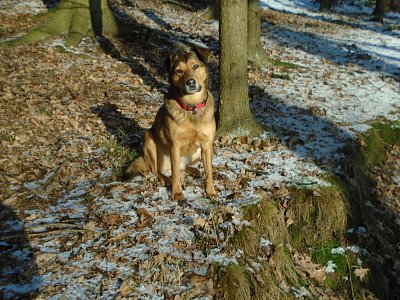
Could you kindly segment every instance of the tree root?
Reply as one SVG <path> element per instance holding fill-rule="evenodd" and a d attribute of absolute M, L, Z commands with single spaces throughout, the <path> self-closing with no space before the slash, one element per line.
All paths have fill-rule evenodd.
<path fill-rule="evenodd" d="M 62 0 L 56 8 L 48 13 L 48 18 L 46 22 L 38 27 L 29 32 L 25 35 L 14 40 L 3 42 L 3 44 L 12 46 L 42 41 L 59 36 L 64 36 L 66 46 L 78 46 L 82 39 L 86 37 L 94 38 L 96 34 L 103 34 L 116 35 L 120 32 L 117 22 L 105 0 Z"/>

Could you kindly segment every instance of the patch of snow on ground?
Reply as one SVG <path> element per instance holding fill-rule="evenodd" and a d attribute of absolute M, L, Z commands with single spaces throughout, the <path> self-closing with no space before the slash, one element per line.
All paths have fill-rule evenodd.
<path fill-rule="evenodd" d="M 269 118 L 264 118 L 267 114 L 263 112 L 261 117 L 267 125 L 282 128 L 288 127 L 306 135 L 310 130 L 317 131 L 318 138 L 311 143 L 307 140 L 308 147 L 314 150 L 319 148 L 326 153 L 309 153 L 316 158 L 324 156 L 342 142 L 355 137 L 355 132 L 363 132 L 370 128 L 366 123 L 382 116 L 392 121 L 400 117 L 400 87 L 399 83 L 400 73 L 400 61 L 399 57 L 400 41 L 398 32 L 385 31 L 385 27 L 379 24 L 362 20 L 348 19 L 342 15 L 314 12 L 316 2 L 307 0 L 301 1 L 270 0 L 262 2 L 265 7 L 296 14 L 309 12 L 308 8 L 313 7 L 312 18 L 324 21 L 318 29 L 285 25 L 274 26 L 274 30 L 265 30 L 263 35 L 264 47 L 268 50 L 280 49 L 277 59 L 303 65 L 304 69 L 295 69 L 289 72 L 290 80 L 274 79 L 264 85 L 258 85 L 267 95 L 269 101 L 265 101 L 265 97 L 260 100 L 264 106 L 269 105 L 266 110 L 276 109 L 280 114 L 273 112 Z M 310 118 L 308 111 L 313 106 L 324 113 Z M 316 125 L 319 123 L 332 128 L 337 132 L 330 132 Z M 349 26 L 336 26 L 334 22 L 343 22 Z M 293 6 L 297 10 L 290 10 Z M 329 26 L 335 26 L 332 30 Z M 339 144 L 332 141 L 336 140 Z"/>
<path fill-rule="evenodd" d="M 330 261 L 327 262 L 326 269 L 326 273 L 333 273 L 335 272 L 337 267 L 335 263 L 334 262 L 330 260 Z"/>

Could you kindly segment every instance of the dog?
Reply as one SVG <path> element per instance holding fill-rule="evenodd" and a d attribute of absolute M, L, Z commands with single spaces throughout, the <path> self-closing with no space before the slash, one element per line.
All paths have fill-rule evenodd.
<path fill-rule="evenodd" d="M 135 160 L 127 169 L 127 174 L 131 175 L 150 171 L 158 177 L 162 185 L 172 186 L 171 198 L 176 201 L 183 200 L 180 170 L 194 170 L 190 167 L 191 164 L 201 159 L 203 163 L 205 176 L 205 191 L 208 198 L 216 198 L 216 193 L 213 181 L 212 159 L 213 155 L 213 145 L 216 132 L 216 124 L 214 115 L 215 109 L 214 99 L 208 88 L 208 73 L 205 62 L 210 54 L 210 50 L 197 48 L 191 51 L 178 54 L 170 54 L 167 59 L 167 66 L 170 86 L 164 98 L 164 103 L 159 110 L 151 128 L 144 132 L 143 155 Z M 171 179 L 163 173 L 171 169 Z"/>

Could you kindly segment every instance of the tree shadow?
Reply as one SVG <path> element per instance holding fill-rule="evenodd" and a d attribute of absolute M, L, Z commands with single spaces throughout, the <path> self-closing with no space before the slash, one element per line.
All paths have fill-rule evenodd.
<path fill-rule="evenodd" d="M 368 172 L 366 160 L 360 153 L 362 146 L 349 133 L 345 128 L 340 127 L 321 116 L 313 114 L 310 110 L 288 105 L 254 84 L 250 89 L 251 107 L 256 119 L 265 126 L 275 135 L 279 137 L 297 157 L 313 162 L 323 170 L 334 174 L 341 182 L 350 202 L 351 209 L 348 218 L 348 228 L 356 228 L 360 226 L 367 228 L 368 238 L 352 235 L 347 236 L 350 242 L 354 242 L 368 250 L 369 255 L 368 259 L 371 269 L 371 273 L 366 287 L 382 299 L 400 299 L 400 286 L 397 281 L 396 264 L 400 258 L 398 239 L 400 235 L 400 224 L 395 222 L 400 216 L 388 206 L 379 201 L 376 191 L 377 185 Z"/>
<path fill-rule="evenodd" d="M 329 16 L 325 14 L 324 16 L 315 16 L 303 15 L 306 17 L 312 19 L 319 20 L 330 23 L 334 24 L 347 26 L 353 28 L 368 31 L 385 35 L 392 37 L 400 37 L 400 33 L 394 32 L 396 31 L 391 31 L 387 30 L 386 26 L 378 22 L 372 21 L 370 20 L 373 15 L 365 15 L 359 16 L 361 15 L 354 16 L 358 18 L 364 17 L 368 17 L 368 19 L 363 19 L 364 23 L 362 24 L 357 23 L 350 20 L 339 20 Z"/>
<path fill-rule="evenodd" d="M 400 69 L 398 65 L 384 60 L 382 59 L 388 56 L 378 51 L 372 51 L 367 49 L 363 49 L 355 45 L 351 40 L 339 42 L 337 42 L 316 34 L 305 32 L 298 32 L 283 26 L 274 26 L 274 30 L 271 34 L 271 38 L 275 39 L 280 46 L 299 49 L 307 53 L 321 57 L 340 65 L 347 65 L 351 64 L 358 65 L 367 70 L 384 72 L 388 74 L 396 77 L 400 76 Z M 391 51 L 398 52 L 400 53 L 398 49 L 391 49 Z M 384 46 L 376 45 L 378 49 L 382 48 Z M 367 44 L 371 44 L 371 42 L 367 42 Z"/>
<path fill-rule="evenodd" d="M 57 6 L 58 4 L 61 0 L 43 0 L 43 4 L 45 5 L 47 9 L 51 9 Z"/>
<path fill-rule="evenodd" d="M 144 131 L 145 129 L 140 126 L 135 120 L 126 116 L 119 111 L 117 104 L 105 103 L 91 109 L 93 113 L 97 114 L 101 119 L 107 130 L 117 141 L 137 153 L 141 153 L 142 150 L 141 147 Z"/>
<path fill-rule="evenodd" d="M 103 50 L 113 57 L 129 65 L 133 73 L 142 77 L 144 83 L 154 88 L 161 89 L 166 87 L 164 62 L 168 54 L 185 47 L 189 49 L 194 40 L 204 43 L 211 48 L 216 46 L 217 42 L 212 36 L 192 35 L 184 32 L 178 28 L 174 28 L 169 22 L 162 19 L 157 12 L 151 9 L 141 9 L 142 17 L 134 18 L 121 8 L 113 5 L 112 9 L 114 14 L 117 18 L 120 32 L 118 39 L 112 39 L 107 37 L 102 34 L 102 15 L 92 13 L 92 22 L 94 26 L 96 36 Z M 91 9 L 99 10 L 100 1 L 96 0 L 91 0 Z M 193 4 L 187 4 L 183 7 L 189 6 Z M 129 3 L 126 6 L 135 4 Z"/>
<path fill-rule="evenodd" d="M 34 299 L 38 293 L 40 285 L 42 281 L 38 271 L 33 250 L 30 245 L 25 232 L 23 222 L 19 220 L 15 212 L 9 207 L 0 202 L 0 299 Z"/>

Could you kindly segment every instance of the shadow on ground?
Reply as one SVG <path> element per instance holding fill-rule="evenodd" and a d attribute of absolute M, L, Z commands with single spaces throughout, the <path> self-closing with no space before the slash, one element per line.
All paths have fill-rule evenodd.
<path fill-rule="evenodd" d="M 271 37 L 277 41 L 283 47 L 288 47 L 301 50 L 307 53 L 321 57 L 337 64 L 343 65 L 356 64 L 367 70 L 383 72 L 389 75 L 400 77 L 399 65 L 383 60 L 384 59 L 399 61 L 398 55 L 392 56 L 382 53 L 385 48 L 400 55 L 400 50 L 396 48 L 392 48 L 381 45 L 373 44 L 371 40 L 363 42 L 363 45 L 376 49 L 375 53 L 368 49 L 363 49 L 357 46 L 350 40 L 336 41 L 317 34 L 306 32 L 296 31 L 286 26 L 274 25 Z"/>
<path fill-rule="evenodd" d="M 33 251 L 28 241 L 24 227 L 23 222 L 19 220 L 12 208 L 1 203 L 0 201 L 0 299 L 34 299 L 38 292 L 40 286 L 41 280 Z"/>
<path fill-rule="evenodd" d="M 145 129 L 141 127 L 135 120 L 124 115 L 118 110 L 118 106 L 114 104 L 109 103 L 105 103 L 105 104 L 92 108 L 92 112 L 98 115 L 101 119 L 107 130 L 117 141 L 137 153 L 141 153 L 141 146 L 143 134 Z"/>

